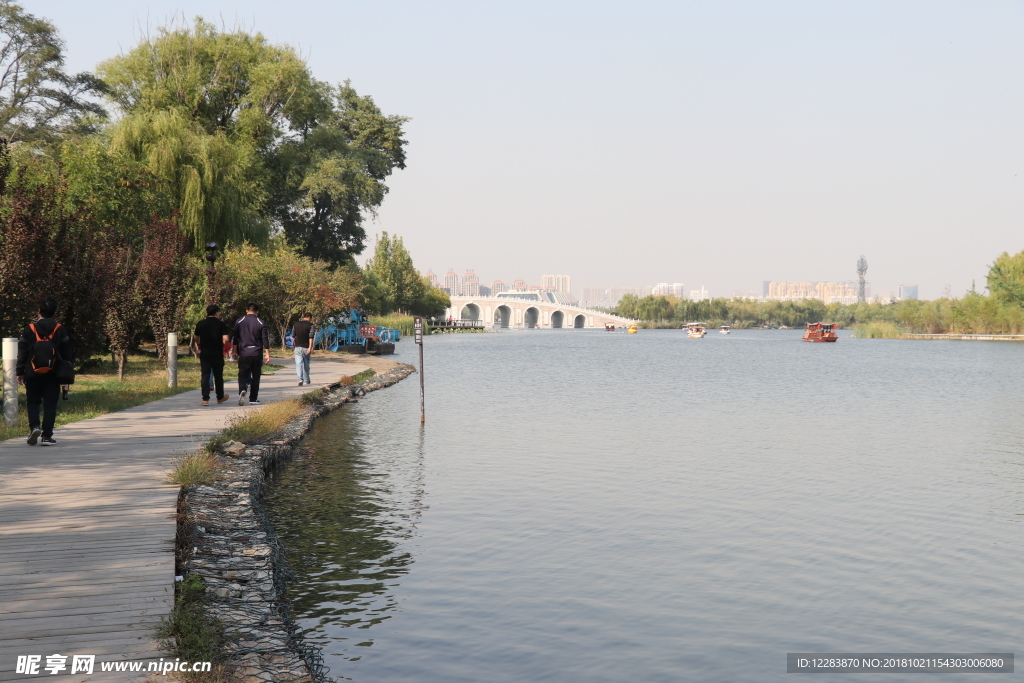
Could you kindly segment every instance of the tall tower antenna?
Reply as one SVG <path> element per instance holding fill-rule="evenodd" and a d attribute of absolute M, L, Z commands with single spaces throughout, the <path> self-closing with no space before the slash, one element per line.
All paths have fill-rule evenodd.
<path fill-rule="evenodd" d="M 857 263 L 857 271 L 859 279 L 858 300 L 859 303 L 864 303 L 866 300 L 866 287 L 865 276 L 868 269 L 868 265 L 865 257 L 862 254 Z"/>

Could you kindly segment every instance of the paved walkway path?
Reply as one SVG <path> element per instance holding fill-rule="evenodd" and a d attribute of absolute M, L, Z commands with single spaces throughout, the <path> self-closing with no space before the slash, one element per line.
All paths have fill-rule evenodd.
<path fill-rule="evenodd" d="M 218 406 L 202 407 L 199 389 L 118 412 L 71 424 L 54 431 L 57 447 L 26 446 L 24 436 L 0 443 L 0 681 L 27 680 L 51 675 L 45 668 L 47 655 L 68 656 L 60 681 L 139 680 L 140 675 L 100 673 L 100 660 L 159 660 L 162 656 L 152 630 L 168 613 L 173 600 L 175 513 L 179 487 L 164 483 L 173 456 L 192 449 L 222 427 L 228 417 L 240 411 L 257 409 L 237 406 L 237 384 L 227 383 L 232 400 Z M 286 368 L 262 379 L 260 401 L 272 402 L 359 372 L 381 361 L 356 357 L 349 359 L 312 360 L 311 387 L 298 387 L 292 359 L 274 359 Z M 97 655 L 94 676 L 68 676 L 73 654 Z M 39 676 L 26 676 L 15 673 L 17 655 L 42 655 Z"/>

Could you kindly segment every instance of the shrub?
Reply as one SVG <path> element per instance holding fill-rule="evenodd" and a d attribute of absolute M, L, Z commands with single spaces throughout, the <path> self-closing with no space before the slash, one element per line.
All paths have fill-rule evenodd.
<path fill-rule="evenodd" d="M 231 419 L 223 431 L 223 439 L 228 440 L 233 440 L 244 442 L 259 438 L 278 431 L 285 427 L 288 422 L 298 415 L 302 407 L 298 399 L 289 399 L 265 405 L 257 409 L 245 412 Z"/>
<path fill-rule="evenodd" d="M 168 476 L 168 483 L 173 483 L 185 487 L 195 484 L 209 483 L 215 479 L 218 462 L 216 458 L 208 448 L 204 447 L 203 449 L 187 453 L 173 460 L 173 467 Z"/>

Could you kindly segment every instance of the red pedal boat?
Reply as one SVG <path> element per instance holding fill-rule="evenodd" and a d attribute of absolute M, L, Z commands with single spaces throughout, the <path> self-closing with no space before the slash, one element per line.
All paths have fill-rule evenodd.
<path fill-rule="evenodd" d="M 808 342 L 835 342 L 838 338 L 834 324 L 820 323 L 807 323 L 805 333 L 802 340 Z"/>

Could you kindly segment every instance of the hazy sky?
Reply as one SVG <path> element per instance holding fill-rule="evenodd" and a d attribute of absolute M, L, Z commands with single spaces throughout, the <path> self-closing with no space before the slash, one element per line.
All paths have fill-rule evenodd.
<path fill-rule="evenodd" d="M 371 230 L 401 234 L 421 270 L 475 269 L 483 282 L 521 278 L 537 284 L 543 273 L 570 273 L 575 288 L 679 282 L 720 295 L 760 288 L 761 280 L 854 280 L 856 258 L 865 253 L 875 291 L 919 283 L 922 297 L 940 297 L 946 284 L 960 294 L 976 279 L 981 290 L 988 266 L 1000 252 L 1024 250 L 1021 220 L 1024 195 L 1024 6 L 1021 2 L 855 1 L 545 2 L 385 2 L 226 0 L 187 2 L 25 0 L 27 10 L 55 21 L 67 43 L 69 68 L 83 71 L 135 44 L 142 28 L 158 26 L 174 13 L 236 23 L 302 49 L 318 79 L 351 82 L 389 113 L 408 115 L 408 168 L 390 179 L 391 192 Z"/>

